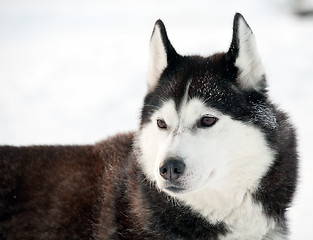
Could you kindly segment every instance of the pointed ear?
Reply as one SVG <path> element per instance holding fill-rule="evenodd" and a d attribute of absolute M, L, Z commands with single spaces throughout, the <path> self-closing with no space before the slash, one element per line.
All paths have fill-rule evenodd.
<path fill-rule="evenodd" d="M 175 50 L 169 41 L 165 27 L 162 20 L 156 21 L 150 42 L 150 54 L 148 74 L 148 91 L 152 91 L 157 84 L 163 71 L 170 63 L 173 58 L 177 54 Z"/>
<path fill-rule="evenodd" d="M 265 91 L 265 75 L 264 68 L 257 50 L 256 44 L 255 37 L 252 31 L 242 15 L 237 12 L 234 18 L 233 29 L 233 36 L 230 48 L 227 54 L 233 62 L 238 69 L 237 81 L 240 86 L 243 90 L 250 90 Z"/>

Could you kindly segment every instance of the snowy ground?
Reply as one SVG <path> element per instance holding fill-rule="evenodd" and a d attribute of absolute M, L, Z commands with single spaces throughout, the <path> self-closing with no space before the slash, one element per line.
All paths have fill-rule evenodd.
<path fill-rule="evenodd" d="M 55 0 L 51 1 L 29 0 L 0 0 L 0 144 L 24 145 L 29 144 L 70 144 L 92 143 L 117 132 L 137 129 L 139 111 L 146 88 L 145 80 L 148 56 L 148 43 L 155 20 L 161 18 L 166 24 L 170 38 L 177 51 L 184 54 L 198 53 L 208 55 L 216 51 L 225 51 L 230 43 L 232 31 L 232 19 L 235 12 L 241 12 L 254 31 L 267 73 L 272 99 L 289 112 L 298 129 L 301 161 L 301 182 L 294 206 L 290 209 L 291 240 L 309 240 L 313 221 L 313 175 L 313 150 L 311 139 L 313 128 L 311 122 L 313 115 L 313 41 L 313 17 L 300 18 L 293 13 L 289 2 L 281 0 L 233 1 L 222 0 L 218 1 L 199 0 L 151 1 L 109 1 Z"/>

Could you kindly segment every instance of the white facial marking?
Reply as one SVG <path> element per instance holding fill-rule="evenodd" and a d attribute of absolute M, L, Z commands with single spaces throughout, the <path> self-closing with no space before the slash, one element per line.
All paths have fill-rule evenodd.
<path fill-rule="evenodd" d="M 139 160 L 141 165 L 142 165 L 143 169 L 150 181 L 154 182 L 156 179 L 154 169 L 157 166 L 156 159 L 162 152 L 162 147 L 165 147 L 164 141 L 168 141 L 168 132 L 165 130 L 160 130 L 157 126 L 157 119 L 162 118 L 168 125 L 169 130 L 172 126 L 167 123 L 174 122 L 178 122 L 178 116 L 176 111 L 174 107 L 175 105 L 174 101 L 169 101 L 163 104 L 161 109 L 154 114 L 151 118 L 151 122 L 147 124 L 144 127 L 137 137 L 135 144 L 139 145 L 141 156 L 139 156 Z"/>
<path fill-rule="evenodd" d="M 232 228 L 236 229 L 236 235 L 226 235 L 225 239 L 246 239 L 241 236 L 263 236 L 269 229 L 275 229 L 274 222 L 269 220 L 264 216 L 262 207 L 252 199 L 252 194 L 256 189 L 260 180 L 265 174 L 273 162 L 274 152 L 269 148 L 261 130 L 249 124 L 234 120 L 229 116 L 225 115 L 214 109 L 206 107 L 200 99 L 192 99 L 183 103 L 177 113 L 174 101 L 168 101 L 157 111 L 151 117 L 151 121 L 143 127 L 137 138 L 137 144 L 141 150 L 139 161 L 149 180 L 157 183 L 158 188 L 188 205 L 194 210 L 209 219 L 211 223 L 223 221 Z M 160 166 L 168 156 L 177 156 L 183 160 L 185 165 L 184 174 L 179 178 L 178 185 L 185 191 L 175 192 L 166 189 L 168 182 L 162 178 L 159 172 Z M 197 123 L 203 115 L 215 116 L 218 120 L 212 127 L 202 128 L 197 127 Z M 168 126 L 166 130 L 158 128 L 156 122 L 158 118 L 164 119 Z"/>
<path fill-rule="evenodd" d="M 157 111 L 151 117 L 151 122 L 146 125 L 142 130 L 139 136 L 139 143 L 142 154 L 141 162 L 144 167 L 145 171 L 151 180 L 157 182 L 158 186 L 162 189 L 165 180 L 159 175 L 159 167 L 168 156 L 177 156 L 182 158 L 186 166 L 186 173 L 181 180 L 186 192 L 193 192 L 203 188 L 220 189 L 221 186 L 226 189 L 239 186 L 245 189 L 253 189 L 270 165 L 273 158 L 273 153 L 268 147 L 264 137 L 260 130 L 248 124 L 233 120 L 228 116 L 222 114 L 215 110 L 208 108 L 198 99 L 192 99 L 181 107 L 179 113 L 176 110 L 174 101 L 168 101 Z M 218 120 L 214 126 L 206 128 L 198 128 L 197 123 L 203 115 L 215 116 Z M 166 130 L 158 128 L 157 123 L 157 119 L 161 119 L 165 121 L 168 126 Z"/>

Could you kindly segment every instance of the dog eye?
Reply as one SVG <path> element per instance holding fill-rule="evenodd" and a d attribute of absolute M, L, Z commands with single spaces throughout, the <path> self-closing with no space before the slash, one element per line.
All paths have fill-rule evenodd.
<path fill-rule="evenodd" d="M 201 118 L 199 122 L 199 127 L 210 127 L 212 126 L 216 123 L 217 119 L 218 118 L 207 116 L 205 116 Z"/>
<path fill-rule="evenodd" d="M 167 129 L 167 125 L 165 121 L 161 119 L 158 119 L 157 122 L 157 126 L 162 129 Z"/>

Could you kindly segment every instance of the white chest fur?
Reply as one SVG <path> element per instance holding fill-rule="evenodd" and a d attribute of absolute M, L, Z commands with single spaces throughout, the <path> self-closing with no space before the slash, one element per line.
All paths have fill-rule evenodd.
<path fill-rule="evenodd" d="M 248 192 L 244 193 L 239 190 L 234 193 L 227 194 L 225 191 L 225 195 L 219 192 L 211 191 L 204 199 L 203 196 L 198 196 L 197 193 L 184 198 L 183 201 L 189 205 L 192 204 L 192 208 L 208 219 L 212 223 L 224 222 L 226 224 L 229 231 L 226 235 L 219 238 L 219 240 L 282 240 L 287 238 L 284 235 L 280 233 L 274 220 L 269 218 L 264 214 L 262 206 L 253 199 L 251 193 Z"/>

